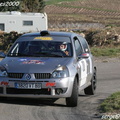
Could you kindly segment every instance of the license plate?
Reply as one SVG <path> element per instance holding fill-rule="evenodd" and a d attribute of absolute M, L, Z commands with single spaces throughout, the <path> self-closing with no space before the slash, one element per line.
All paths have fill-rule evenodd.
<path fill-rule="evenodd" d="M 41 83 L 15 83 L 15 88 L 28 89 L 41 89 Z"/>

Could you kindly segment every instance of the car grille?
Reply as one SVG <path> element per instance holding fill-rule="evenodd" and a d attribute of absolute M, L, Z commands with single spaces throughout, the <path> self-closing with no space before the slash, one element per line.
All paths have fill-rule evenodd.
<path fill-rule="evenodd" d="M 23 77 L 24 73 L 8 73 L 8 77 L 11 78 L 17 78 L 21 79 Z"/>
<path fill-rule="evenodd" d="M 36 79 L 48 79 L 52 76 L 51 75 L 50 73 L 34 73 Z"/>
<path fill-rule="evenodd" d="M 51 75 L 50 73 L 34 73 L 35 79 L 48 79 L 52 76 Z M 24 73 L 8 73 L 8 77 L 11 78 L 16 78 L 21 79 L 23 77 Z"/>
<path fill-rule="evenodd" d="M 3 94 L 3 87 L 0 87 L 0 94 Z"/>

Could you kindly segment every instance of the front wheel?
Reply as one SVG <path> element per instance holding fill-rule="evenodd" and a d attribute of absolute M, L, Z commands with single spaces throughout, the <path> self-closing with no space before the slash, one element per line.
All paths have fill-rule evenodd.
<path fill-rule="evenodd" d="M 69 107 L 76 107 L 78 102 L 78 90 L 77 79 L 76 77 L 73 85 L 73 88 L 71 97 L 67 98 L 66 99 L 66 105 Z"/>
<path fill-rule="evenodd" d="M 94 68 L 94 72 L 91 80 L 91 85 L 84 89 L 85 94 L 88 95 L 94 95 L 96 90 L 97 84 L 96 86 L 97 81 L 96 70 L 96 68 Z"/>

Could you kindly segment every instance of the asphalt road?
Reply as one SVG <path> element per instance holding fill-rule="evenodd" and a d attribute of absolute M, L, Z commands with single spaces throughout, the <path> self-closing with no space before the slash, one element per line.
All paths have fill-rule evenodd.
<path fill-rule="evenodd" d="M 108 96 L 112 93 L 118 91 L 120 91 L 120 59 L 115 59 L 111 60 L 107 59 L 108 60 L 103 59 L 102 61 L 97 58 L 96 63 L 98 72 L 97 74 L 98 78 L 97 89 L 96 94 L 92 96 L 86 96 L 82 91 L 81 94 L 79 97 L 79 101 L 78 106 L 74 108 L 68 107 L 66 107 L 64 99 L 59 99 L 54 101 L 54 102 L 50 100 L 29 99 L 14 99 L 16 98 L 8 99 L 0 99 L 0 120 L 101 120 L 101 115 L 98 111 L 98 107 L 101 102 Z"/>

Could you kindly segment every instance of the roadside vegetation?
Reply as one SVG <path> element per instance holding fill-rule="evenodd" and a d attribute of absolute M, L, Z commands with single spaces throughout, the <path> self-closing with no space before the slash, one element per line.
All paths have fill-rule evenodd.
<path fill-rule="evenodd" d="M 116 47 L 115 46 L 109 47 L 110 46 L 106 47 L 92 47 L 91 50 L 92 54 L 97 57 L 102 56 L 115 57 L 120 57 L 120 46 Z"/>
<path fill-rule="evenodd" d="M 115 113 L 113 112 L 118 113 L 116 112 L 120 113 L 120 92 L 115 92 L 117 93 L 114 93 L 111 95 L 101 103 L 100 107 L 99 107 L 101 112 L 105 113 L 108 112 L 106 113 L 110 112 Z"/>
<path fill-rule="evenodd" d="M 14 31 L 13 31 L 9 33 L 1 32 L 0 33 L 0 51 L 2 51 L 7 52 L 10 47 L 15 41 L 18 37 L 22 35 L 23 34 L 20 34 Z"/>

